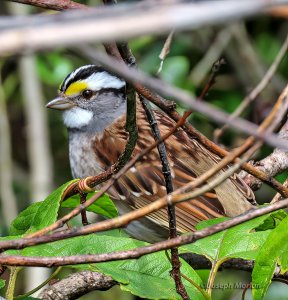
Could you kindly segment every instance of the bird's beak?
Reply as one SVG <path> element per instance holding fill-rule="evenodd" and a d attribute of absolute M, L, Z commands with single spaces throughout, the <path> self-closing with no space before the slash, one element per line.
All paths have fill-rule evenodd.
<path fill-rule="evenodd" d="M 48 108 L 61 110 L 65 110 L 71 108 L 76 105 L 70 100 L 62 97 L 58 97 L 46 104 L 47 109 Z"/>

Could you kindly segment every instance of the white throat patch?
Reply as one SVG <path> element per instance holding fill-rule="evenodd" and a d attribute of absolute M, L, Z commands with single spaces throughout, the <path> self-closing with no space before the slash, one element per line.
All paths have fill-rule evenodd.
<path fill-rule="evenodd" d="M 71 107 L 73 108 L 67 110 L 63 112 L 63 120 L 65 125 L 69 128 L 80 128 L 84 126 L 88 125 L 93 116 L 93 112 L 88 110 L 85 110 L 81 108 L 77 107 Z"/>

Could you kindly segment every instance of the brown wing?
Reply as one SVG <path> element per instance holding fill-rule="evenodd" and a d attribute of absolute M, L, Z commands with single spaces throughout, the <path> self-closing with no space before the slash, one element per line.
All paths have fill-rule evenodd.
<path fill-rule="evenodd" d="M 218 188 L 197 198 L 176 205 L 177 229 L 181 232 L 193 231 L 195 224 L 202 220 L 218 217 L 225 215 L 233 215 L 241 213 L 251 208 L 251 204 L 246 200 L 246 192 L 251 190 L 240 181 L 239 182 L 236 176 L 221 184 Z M 155 148 L 117 181 L 109 192 L 114 199 L 126 201 L 131 207 L 140 208 L 165 195 L 166 191 L 164 179 L 162 173 L 162 168 L 157 149 Z M 198 176 L 211 168 L 217 162 L 217 158 L 197 142 L 193 140 L 180 128 L 175 134 L 168 138 L 165 142 L 173 179 L 173 187 L 176 189 L 192 181 Z M 116 162 L 119 156 L 124 150 L 127 139 L 127 134 L 124 129 L 125 123 L 125 116 L 119 119 L 113 125 L 106 129 L 103 135 L 95 139 L 95 151 L 104 169 Z M 137 121 L 139 134 L 137 144 L 133 153 L 135 155 L 155 141 L 152 134 L 144 113 L 138 104 Z M 175 125 L 174 121 L 159 111 L 155 111 L 161 133 L 163 135 L 169 131 Z M 149 219 L 165 228 L 168 228 L 167 214 L 166 209 L 162 209 L 148 216 Z M 230 204 L 234 207 L 229 208 Z"/>

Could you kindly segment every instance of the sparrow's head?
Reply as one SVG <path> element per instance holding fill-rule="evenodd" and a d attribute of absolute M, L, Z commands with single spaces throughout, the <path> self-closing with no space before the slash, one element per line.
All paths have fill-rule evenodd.
<path fill-rule="evenodd" d="M 125 89 L 126 85 L 125 81 L 103 69 L 102 67 L 93 65 L 88 65 L 78 68 L 67 76 L 62 83 L 59 89 L 59 94 L 57 98 L 49 102 L 45 107 L 61 110 L 63 110 L 63 117 L 65 125 L 69 128 L 79 129 L 87 126 L 92 123 L 106 119 L 117 117 L 124 112 L 126 103 L 126 94 Z"/>

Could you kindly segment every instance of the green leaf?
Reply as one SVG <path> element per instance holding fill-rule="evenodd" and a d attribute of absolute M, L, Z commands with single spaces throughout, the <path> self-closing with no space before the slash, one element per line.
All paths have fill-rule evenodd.
<path fill-rule="evenodd" d="M 281 267 L 281 274 L 285 273 L 288 269 L 288 258 L 287 260 L 288 245 L 287 241 L 288 235 L 287 229 L 288 225 L 288 217 L 287 217 L 281 221 L 281 223 L 272 231 L 271 231 L 267 239 L 260 250 L 255 262 L 254 268 L 252 273 L 253 299 L 257 300 L 262 299 L 266 293 L 269 286 L 274 273 L 275 268 L 277 264 Z"/>
<path fill-rule="evenodd" d="M 15 220 L 11 223 L 10 230 L 10 235 L 21 235 L 27 233 L 31 233 L 48 226 L 52 224 L 57 220 L 58 212 L 62 196 L 67 187 L 77 180 L 73 180 L 64 184 L 47 197 L 44 201 L 34 203 L 27 208 L 19 214 Z"/>
<path fill-rule="evenodd" d="M 87 211 L 93 212 L 95 213 L 103 216 L 109 218 L 117 217 L 118 216 L 118 212 L 116 207 L 112 201 L 107 194 L 105 194 L 102 196 L 95 202 L 87 208 Z M 66 200 L 61 203 L 61 207 L 68 208 L 74 208 L 80 205 L 80 200 L 79 195 L 76 195 Z M 91 198 L 96 192 L 92 193 L 87 194 L 87 199 Z"/>
<path fill-rule="evenodd" d="M 182 299 L 175 291 L 175 284 L 170 275 L 171 265 L 164 252 L 160 252 L 147 255 L 136 260 L 124 261 L 117 261 L 109 263 L 101 263 L 94 265 L 94 269 L 111 276 L 117 281 L 121 283 L 120 288 L 142 298 L 153 299 Z M 203 287 L 202 281 L 196 272 L 183 260 L 181 260 L 181 273 L 184 274 L 199 286 Z M 191 299 L 204 299 L 203 295 L 192 285 L 184 279 L 182 280 Z"/>
<path fill-rule="evenodd" d="M 0 289 L 4 288 L 5 286 L 6 281 L 2 279 L 0 279 Z"/>
<path fill-rule="evenodd" d="M 257 231 L 264 231 L 268 229 L 272 229 L 276 228 L 281 221 L 287 216 L 287 213 L 283 210 L 282 209 L 275 212 L 271 213 L 271 215 L 266 219 L 264 221 L 261 225 L 254 229 Z"/>
<path fill-rule="evenodd" d="M 170 275 L 171 265 L 163 251 L 158 253 L 150 254 L 137 259 L 129 260 L 124 260 L 94 264 L 73 266 L 74 268 L 97 271 L 111 276 L 121 284 L 121 288 L 134 294 L 144 298 L 155 299 L 181 299 L 175 290 L 175 285 L 173 280 Z M 115 231 L 109 232 L 109 231 L 104 234 L 93 234 L 86 236 L 72 238 L 43 245 L 34 246 L 21 250 L 21 254 L 27 256 L 65 256 L 70 255 L 93 254 L 108 253 L 113 251 L 128 250 L 147 245 L 147 243 L 129 238 L 125 237 L 118 237 Z M 181 272 L 187 276 L 199 286 L 203 285 L 201 279 L 193 269 L 184 261 L 182 261 Z M 192 285 L 184 280 L 186 287 L 191 299 L 204 299 L 203 295 Z"/>
<path fill-rule="evenodd" d="M 255 259 L 258 253 L 265 241 L 270 231 L 261 231 L 257 232 L 253 229 L 263 223 L 269 216 L 265 215 L 236 226 L 200 240 L 199 240 L 192 244 L 181 247 L 181 248 L 207 257 L 211 262 L 220 264 L 230 258 Z M 206 221 L 198 224 L 197 229 L 201 229 L 223 221 L 223 218 Z"/>
<path fill-rule="evenodd" d="M 24 211 L 20 212 L 16 219 L 13 220 L 10 226 L 10 230 L 9 231 L 11 235 L 21 235 L 27 232 L 28 232 L 32 225 L 34 218 L 37 213 L 43 202 L 44 201 L 42 201 L 31 204 L 28 208 L 27 207 Z"/>

